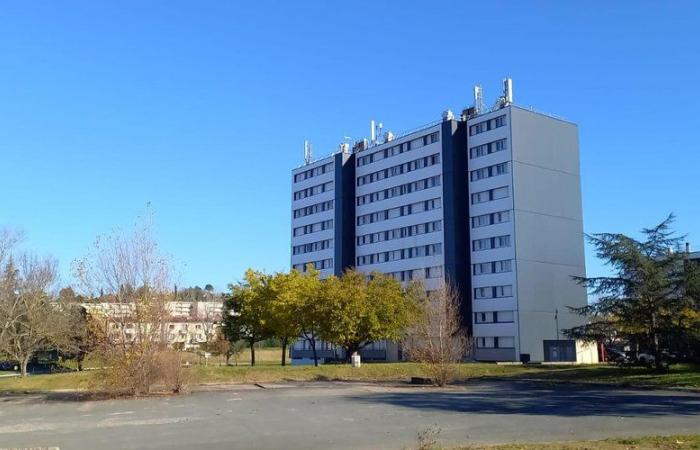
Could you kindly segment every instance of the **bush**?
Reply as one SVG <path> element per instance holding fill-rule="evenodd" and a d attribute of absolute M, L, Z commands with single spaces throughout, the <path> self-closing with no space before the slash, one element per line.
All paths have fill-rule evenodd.
<path fill-rule="evenodd" d="M 187 389 L 187 375 L 182 365 L 182 353 L 167 349 L 140 349 L 137 345 L 124 352 L 114 353 L 105 359 L 108 366 L 107 370 L 100 371 L 97 380 L 99 388 L 113 394 L 122 395 L 145 395 L 156 392 L 182 393 Z"/>

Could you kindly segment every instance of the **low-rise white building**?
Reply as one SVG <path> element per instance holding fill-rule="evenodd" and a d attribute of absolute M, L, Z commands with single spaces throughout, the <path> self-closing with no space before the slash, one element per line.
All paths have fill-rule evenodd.
<path fill-rule="evenodd" d="M 185 349 L 196 348 L 214 339 L 221 319 L 223 303 L 214 301 L 198 302 L 171 301 L 164 303 L 168 313 L 163 320 L 163 335 L 168 344 Z M 134 318 L 137 305 L 133 303 L 106 302 L 85 302 L 81 304 L 89 314 L 97 318 L 106 318 L 109 322 L 109 332 L 114 340 L 134 341 L 139 325 Z M 147 323 L 140 325 L 148 327 Z"/>

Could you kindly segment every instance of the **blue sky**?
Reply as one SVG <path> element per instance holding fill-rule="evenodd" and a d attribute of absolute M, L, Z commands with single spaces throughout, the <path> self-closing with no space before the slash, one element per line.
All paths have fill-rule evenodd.
<path fill-rule="evenodd" d="M 700 66 L 700 7 L 697 2 L 462 2 L 229 2 L 141 1 L 25 2 L 3 2 L 0 18 L 0 224 L 21 227 L 27 235 L 26 248 L 58 257 L 67 283 L 71 260 L 84 255 L 96 235 L 132 224 L 150 201 L 155 210 L 159 241 L 177 262 L 183 285 L 212 283 L 221 290 L 250 266 L 271 271 L 289 268 L 290 169 L 302 162 L 303 139 L 310 139 L 318 155 L 333 151 L 344 136 L 367 136 L 370 118 L 381 120 L 387 129 L 402 131 L 436 120 L 446 107 L 458 111 L 471 103 L 472 85 L 482 83 L 489 103 L 496 98 L 504 75 L 514 78 L 515 103 L 559 115 L 580 124 L 585 231 L 633 232 L 661 221 L 670 211 L 678 215 L 677 228 L 700 248 L 698 113 Z M 587 249 L 589 275 L 605 270 Z"/>

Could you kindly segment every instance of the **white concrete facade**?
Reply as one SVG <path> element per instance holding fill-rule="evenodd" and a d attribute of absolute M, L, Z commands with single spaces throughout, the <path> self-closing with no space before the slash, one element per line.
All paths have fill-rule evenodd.
<path fill-rule="evenodd" d="M 516 359 L 523 355 L 531 361 L 550 361 L 567 360 L 580 352 L 573 342 L 567 341 L 560 330 L 581 324 L 584 319 L 570 312 L 568 306 L 579 307 L 587 304 L 586 290 L 574 282 L 572 276 L 585 276 L 577 126 L 571 123 L 514 106 L 508 106 L 469 120 L 470 180 L 471 251 L 474 323 L 473 332 L 476 344 L 476 357 L 482 359 Z M 485 238 L 506 240 L 507 244 L 499 248 L 476 250 L 477 241 Z M 508 261 L 506 270 L 500 273 L 482 273 L 476 265 L 483 263 L 495 263 L 502 266 L 501 261 Z M 508 220 L 492 225 L 482 225 L 482 220 L 473 218 L 488 214 L 506 215 Z M 481 192 L 492 192 L 504 188 L 503 198 L 481 201 Z M 499 171 L 491 170 L 491 175 L 479 180 L 479 169 L 499 167 Z M 482 155 L 478 147 L 489 144 L 496 150 Z M 489 121 L 491 125 L 482 131 L 479 127 Z"/>

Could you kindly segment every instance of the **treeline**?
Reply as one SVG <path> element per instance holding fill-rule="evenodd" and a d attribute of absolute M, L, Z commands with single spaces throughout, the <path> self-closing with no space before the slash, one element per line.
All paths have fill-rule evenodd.
<path fill-rule="evenodd" d="M 87 334 L 84 311 L 75 304 L 67 302 L 57 302 L 51 292 L 57 281 L 56 261 L 51 258 L 41 258 L 30 254 L 16 252 L 16 247 L 22 238 L 21 234 L 3 227 L 0 231 L 0 361 L 7 359 L 18 365 L 22 376 L 26 376 L 28 364 L 35 355 L 43 351 L 60 351 L 65 355 L 79 359 L 84 354 L 83 349 Z"/>
<path fill-rule="evenodd" d="M 277 338 L 282 343 L 282 364 L 285 365 L 288 346 L 300 338 L 307 342 L 314 355 L 314 363 L 318 364 L 318 343 L 322 341 L 344 349 L 346 359 L 372 342 L 385 340 L 390 341 L 401 341 L 423 315 L 426 299 L 425 289 L 418 283 L 412 283 L 405 287 L 392 277 L 381 273 L 366 274 L 353 270 L 348 270 L 340 276 L 332 276 L 321 280 L 318 272 L 310 266 L 305 274 L 295 271 L 267 274 L 249 269 L 245 274 L 243 281 L 229 286 L 230 292 L 225 298 L 222 325 L 224 336 L 232 343 L 245 341 L 251 349 L 251 364 L 255 364 L 255 343 L 270 338 Z"/>

